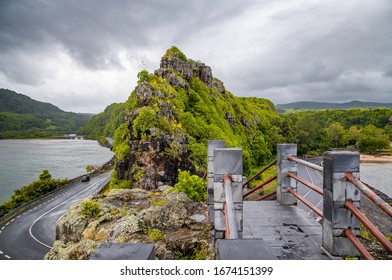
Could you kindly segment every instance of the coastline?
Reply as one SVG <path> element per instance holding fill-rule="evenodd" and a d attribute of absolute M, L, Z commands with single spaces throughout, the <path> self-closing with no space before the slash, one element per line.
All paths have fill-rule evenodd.
<path fill-rule="evenodd" d="M 363 163 L 392 163 L 392 156 L 384 155 L 374 155 L 360 154 L 360 162 Z"/>

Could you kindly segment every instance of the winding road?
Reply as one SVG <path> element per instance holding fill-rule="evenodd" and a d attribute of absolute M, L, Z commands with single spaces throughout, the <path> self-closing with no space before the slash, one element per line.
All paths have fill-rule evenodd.
<path fill-rule="evenodd" d="M 71 183 L 41 200 L 37 203 L 26 209 L 10 219 L 4 222 L 0 223 L 0 260 L 27 260 L 31 259 L 36 260 L 43 260 L 45 255 L 50 249 L 55 240 L 55 231 L 57 221 L 64 215 L 71 205 L 79 202 L 100 191 L 110 180 L 110 173 L 105 173 L 93 178 L 88 182 L 77 182 Z"/>
<path fill-rule="evenodd" d="M 301 164 L 297 164 L 298 172 L 298 176 L 318 187 L 322 190 L 323 188 L 323 177 L 322 173 L 318 171 Z M 319 209 L 323 212 L 323 196 L 313 191 L 309 188 L 298 182 L 297 192 L 309 201 Z M 314 216 L 315 218 L 319 217 L 309 208 L 300 201 L 297 201 L 297 205 L 301 208 L 308 213 L 309 216 Z M 312 163 L 318 164 L 321 162 L 320 158 L 315 158 L 317 159 L 313 159 Z"/>

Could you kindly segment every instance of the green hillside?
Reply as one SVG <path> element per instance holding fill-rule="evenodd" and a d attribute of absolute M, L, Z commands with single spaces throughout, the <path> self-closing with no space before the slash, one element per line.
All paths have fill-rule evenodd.
<path fill-rule="evenodd" d="M 23 138 L 46 137 L 61 135 L 69 133 L 76 133 L 78 129 L 86 124 L 91 115 L 66 112 L 51 104 L 37 101 L 26 96 L 7 89 L 0 89 L 0 138 Z"/>
<path fill-rule="evenodd" d="M 138 75 L 138 84 L 125 103 L 126 109 L 126 122 L 119 126 L 114 136 L 114 151 L 118 160 L 112 182 L 112 187 L 127 187 L 134 186 L 151 189 L 163 184 L 173 185 L 177 181 L 178 169 L 187 170 L 201 175 L 206 171 L 207 144 L 208 140 L 217 139 L 226 140 L 228 147 L 239 147 L 243 149 L 244 165 L 244 173 L 250 174 L 258 167 L 268 162 L 273 156 L 277 142 L 281 140 L 278 130 L 272 123 L 274 119 L 280 117 L 275 111 L 274 106 L 269 100 L 258 98 L 239 98 L 226 90 L 223 83 L 212 75 L 211 68 L 200 62 L 189 59 L 175 47 L 171 47 L 161 59 L 160 68 L 153 73 L 143 70 Z"/>
<path fill-rule="evenodd" d="M 82 127 L 79 131 L 80 134 L 84 135 L 88 138 L 92 138 L 97 139 L 101 137 L 113 137 L 116 129 L 125 122 L 126 108 L 125 110 L 126 103 L 114 103 L 106 107 L 104 111 L 92 117 L 88 122 L 86 126 Z"/>

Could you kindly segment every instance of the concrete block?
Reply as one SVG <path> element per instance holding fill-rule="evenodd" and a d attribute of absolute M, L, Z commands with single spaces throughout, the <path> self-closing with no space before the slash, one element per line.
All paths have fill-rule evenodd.
<path fill-rule="evenodd" d="M 215 208 L 213 203 L 212 205 L 207 206 L 209 207 L 209 213 L 210 223 L 213 227 L 215 224 Z"/>
<path fill-rule="evenodd" d="M 346 184 L 346 199 L 348 200 L 352 200 L 353 202 L 357 202 L 361 200 L 361 193 L 359 189 L 355 187 L 352 183 L 347 181 Z"/>
<path fill-rule="evenodd" d="M 238 231 L 242 231 L 243 227 L 243 211 L 241 210 L 235 210 L 235 217 L 237 225 L 237 229 Z"/>
<path fill-rule="evenodd" d="M 222 174 L 214 174 L 214 182 L 222 182 L 223 184 L 224 175 Z"/>
<path fill-rule="evenodd" d="M 243 200 L 243 196 L 242 183 L 234 183 L 233 181 L 232 185 L 233 201 L 236 202 L 242 202 Z"/>
<path fill-rule="evenodd" d="M 213 157 L 214 155 L 214 150 L 220 148 L 226 148 L 226 142 L 223 140 L 209 140 L 208 143 L 208 157 Z"/>
<path fill-rule="evenodd" d="M 242 174 L 238 175 L 233 174 L 232 176 L 231 174 L 231 178 L 232 182 L 241 183 L 243 182 L 243 178 Z"/>
<path fill-rule="evenodd" d="M 333 205 L 332 191 L 330 190 L 324 189 L 323 202 L 323 208 L 324 220 L 332 221 Z"/>
<path fill-rule="evenodd" d="M 358 152 L 346 151 L 328 151 L 324 153 L 324 172 L 327 171 L 328 173 L 351 172 L 359 172 L 360 160 Z"/>
<path fill-rule="evenodd" d="M 213 160 L 208 160 L 207 165 L 207 171 L 208 175 L 212 174 L 210 175 L 214 174 L 214 164 Z"/>
<path fill-rule="evenodd" d="M 226 230 L 226 226 L 225 217 L 223 211 L 215 210 L 215 218 L 214 216 L 215 222 L 215 230 L 218 231 L 224 231 Z"/>
<path fill-rule="evenodd" d="M 282 205 L 292 205 L 297 203 L 297 198 L 293 195 L 290 193 L 282 191 L 281 188 L 278 187 L 277 190 L 277 198 L 278 202 Z"/>
<path fill-rule="evenodd" d="M 238 174 L 242 175 L 243 169 L 242 150 L 237 148 L 230 148 L 226 149 L 218 149 L 214 150 L 214 173 L 224 175 Z"/>
<path fill-rule="evenodd" d="M 225 191 L 223 185 L 223 181 L 222 183 L 214 182 L 214 202 L 225 202 Z"/>
<path fill-rule="evenodd" d="M 222 231 L 215 231 L 215 239 L 217 240 L 225 238 L 224 237 L 224 232 Z"/>
<path fill-rule="evenodd" d="M 214 203 L 214 206 L 215 210 L 219 210 L 223 211 L 224 207 L 224 203 Z"/>
<path fill-rule="evenodd" d="M 94 252 L 91 256 L 89 260 L 155 260 L 155 248 L 153 244 L 147 244 L 125 243 L 102 243 Z"/>

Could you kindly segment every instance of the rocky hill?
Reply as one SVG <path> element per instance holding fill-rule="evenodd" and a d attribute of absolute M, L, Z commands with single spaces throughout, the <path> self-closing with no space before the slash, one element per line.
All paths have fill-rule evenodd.
<path fill-rule="evenodd" d="M 245 174 L 269 161 L 272 156 L 277 141 L 281 139 L 277 129 L 272 124 L 278 116 L 272 103 L 266 99 L 254 98 L 242 98 L 236 97 L 225 88 L 223 82 L 213 76 L 211 68 L 203 63 L 189 59 L 176 47 L 171 47 L 161 59 L 160 68 L 151 73 L 144 70 L 138 74 L 138 83 L 126 103 L 126 121 L 116 131 L 114 138 L 114 149 L 117 159 L 117 163 L 111 184 L 113 188 L 136 187 L 144 189 L 155 189 L 162 185 L 174 185 L 177 179 L 178 169 L 187 170 L 202 175 L 206 168 L 207 146 L 207 141 L 213 139 L 221 139 L 227 142 L 229 146 L 243 148 Z"/>

